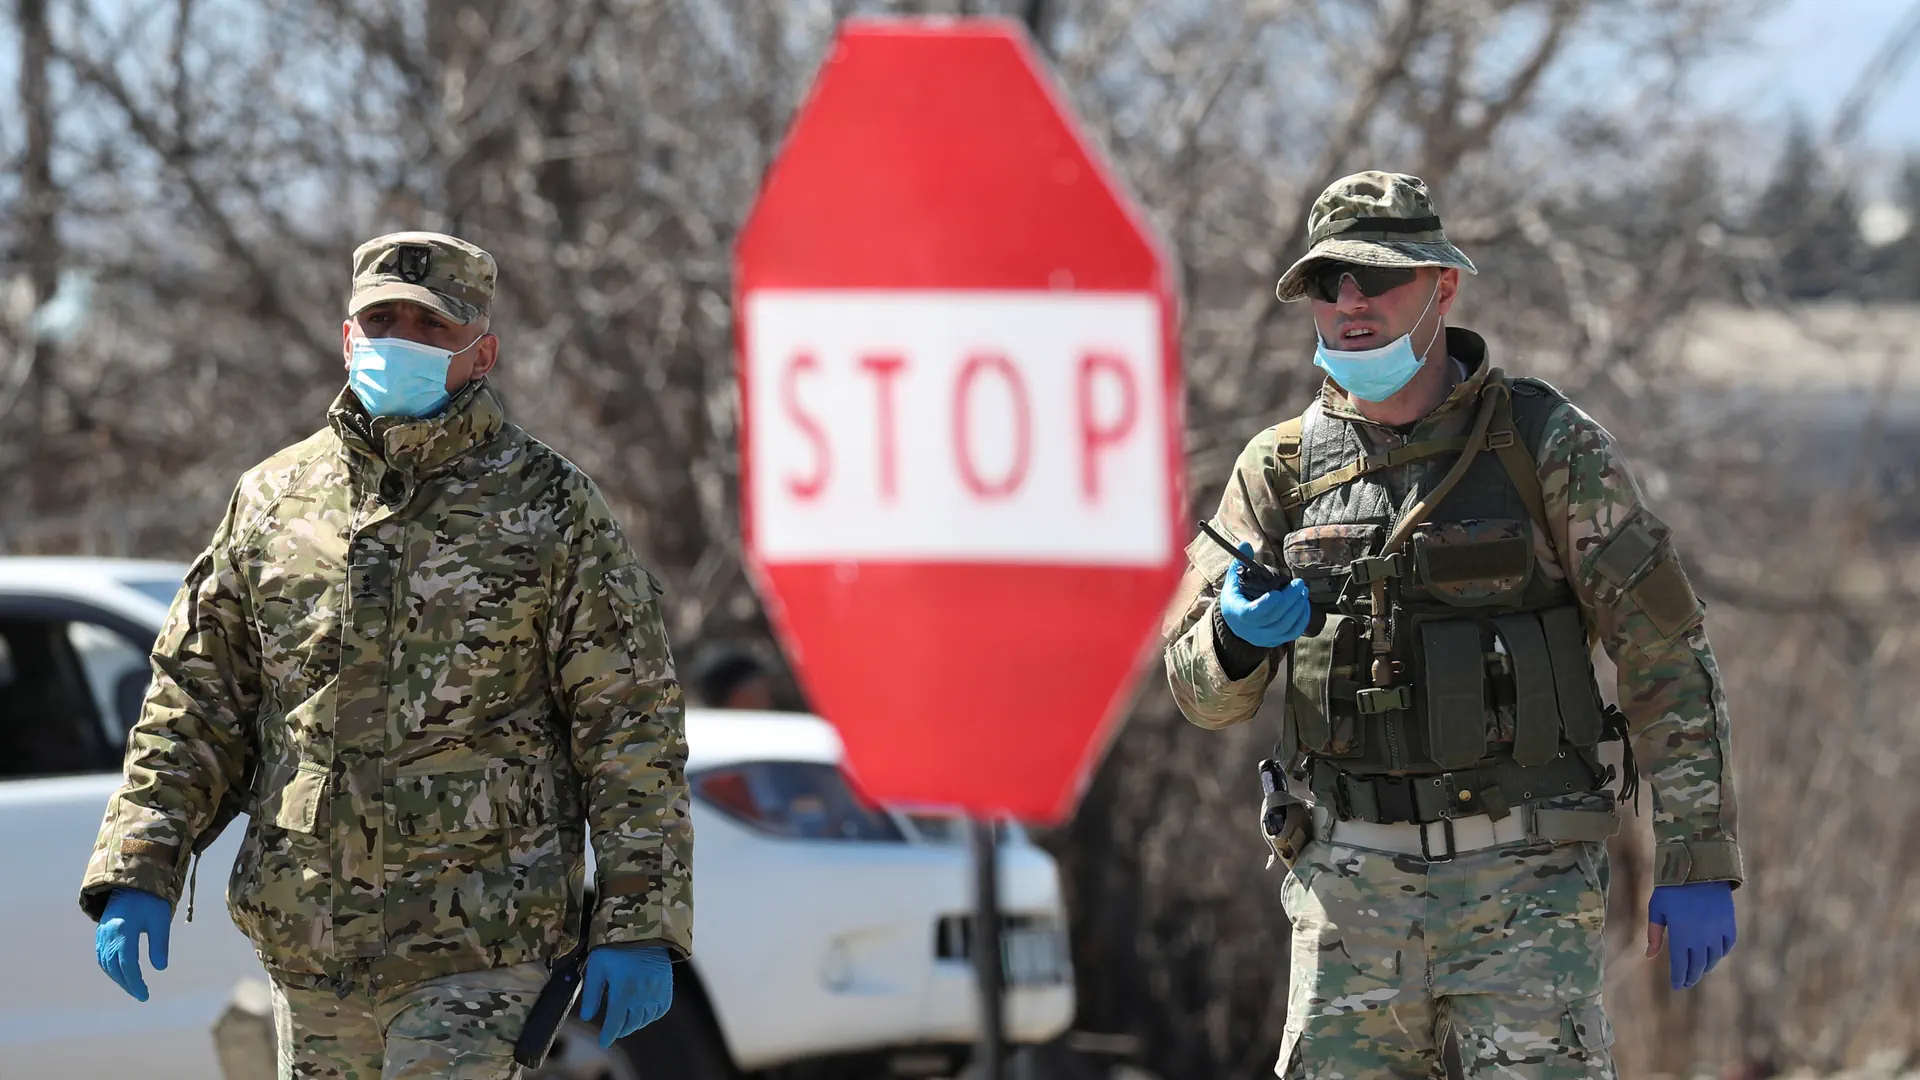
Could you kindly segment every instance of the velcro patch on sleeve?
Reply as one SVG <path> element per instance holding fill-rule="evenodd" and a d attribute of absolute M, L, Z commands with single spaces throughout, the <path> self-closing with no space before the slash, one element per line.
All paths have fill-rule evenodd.
<path fill-rule="evenodd" d="M 606 897 L 629 896 L 645 896 L 660 888 L 663 880 L 660 875 L 637 873 L 629 873 L 610 876 L 601 886 L 601 894 Z"/>
<path fill-rule="evenodd" d="M 1655 565 L 1628 593 L 1634 604 L 1664 637 L 1672 639 L 1695 622 L 1699 612 L 1698 599 L 1677 559 L 1670 554 Z"/>
<path fill-rule="evenodd" d="M 1594 572 L 1614 587 L 1624 587 L 1661 547 L 1663 539 L 1655 535 L 1644 516 L 1637 515 L 1615 533 L 1593 557 L 1591 564 Z"/>
<path fill-rule="evenodd" d="M 134 859 L 165 859 L 172 861 L 173 849 L 169 846 L 156 841 L 138 838 L 124 838 L 120 845 L 120 853 L 123 858 Z"/>

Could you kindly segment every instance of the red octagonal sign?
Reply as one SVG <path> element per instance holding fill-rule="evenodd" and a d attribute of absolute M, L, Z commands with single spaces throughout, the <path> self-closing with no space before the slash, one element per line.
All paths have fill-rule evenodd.
<path fill-rule="evenodd" d="M 843 26 L 740 237 L 735 281 L 744 412 L 742 486 L 750 566 L 813 705 L 841 731 L 854 779 L 870 797 L 1054 822 L 1069 816 L 1127 698 L 1182 565 L 1180 371 L 1171 270 L 1163 245 L 1076 124 L 1016 22 L 858 21 Z"/>

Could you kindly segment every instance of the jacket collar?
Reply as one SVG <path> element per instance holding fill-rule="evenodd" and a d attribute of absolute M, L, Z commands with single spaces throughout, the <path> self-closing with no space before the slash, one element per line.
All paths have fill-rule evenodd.
<path fill-rule="evenodd" d="M 370 416 L 350 387 L 342 390 L 328 411 L 329 423 L 352 457 L 354 452 L 380 460 L 390 469 L 413 474 L 428 473 L 489 442 L 506 424 L 505 408 L 500 399 L 483 378 L 474 380 L 455 394 L 439 412 L 421 419 Z"/>
<path fill-rule="evenodd" d="M 1432 412 L 1413 424 L 1412 433 L 1417 437 L 1444 426 L 1457 417 L 1463 420 L 1470 419 L 1491 367 L 1486 342 L 1481 335 L 1461 327 L 1448 326 L 1445 330 L 1445 342 L 1447 355 L 1467 367 L 1468 377 L 1454 387 L 1446 398 Z M 1383 426 L 1359 413 L 1350 394 L 1328 378 L 1323 381 L 1319 397 L 1324 413 L 1329 417 L 1379 427 Z"/>

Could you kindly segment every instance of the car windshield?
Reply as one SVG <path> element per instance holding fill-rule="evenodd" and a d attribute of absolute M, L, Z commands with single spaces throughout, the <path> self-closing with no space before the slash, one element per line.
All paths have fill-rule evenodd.
<path fill-rule="evenodd" d="M 181 581 L 177 579 L 136 579 L 123 582 L 126 586 L 155 599 L 163 605 L 171 605 L 181 585 Z"/>

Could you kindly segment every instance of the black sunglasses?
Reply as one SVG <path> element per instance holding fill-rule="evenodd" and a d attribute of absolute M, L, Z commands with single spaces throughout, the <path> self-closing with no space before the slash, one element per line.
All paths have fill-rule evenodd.
<path fill-rule="evenodd" d="M 1380 267 L 1331 261 L 1315 264 L 1304 273 L 1308 294 L 1324 302 L 1337 303 L 1343 278 L 1351 276 L 1361 294 L 1367 297 L 1375 297 L 1416 280 L 1416 269 L 1405 267 Z"/>

